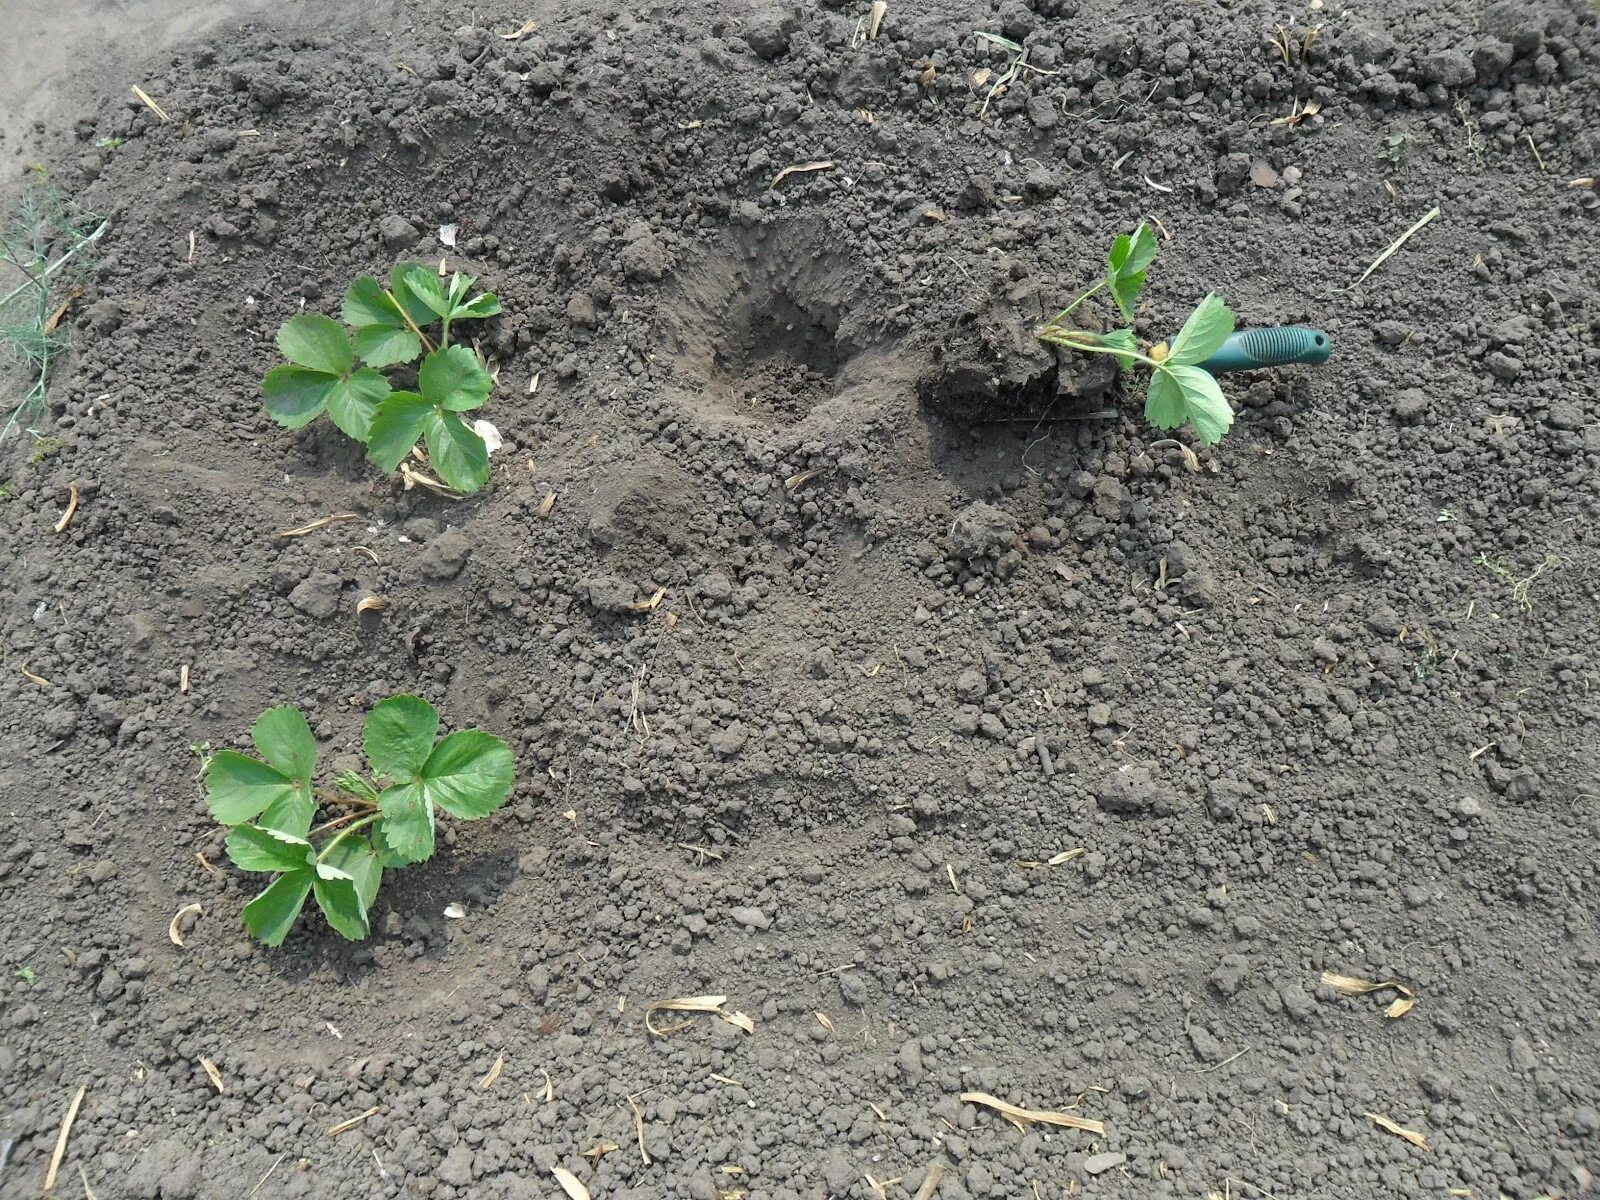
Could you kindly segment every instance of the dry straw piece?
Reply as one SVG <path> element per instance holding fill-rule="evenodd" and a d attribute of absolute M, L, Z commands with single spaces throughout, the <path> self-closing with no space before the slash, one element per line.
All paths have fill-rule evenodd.
<path fill-rule="evenodd" d="M 359 1115 L 336 1124 L 328 1129 L 328 1136 L 335 1137 L 345 1132 L 382 1111 L 380 1106 L 373 1106 Z"/>
<path fill-rule="evenodd" d="M 87 1090 L 87 1085 L 82 1085 L 74 1096 L 65 1114 L 51 1158 L 42 1190 L 47 1193 L 53 1190 L 61 1163 L 66 1151 L 72 1127 Z"/>
<path fill-rule="evenodd" d="M 54 526 L 53 531 L 58 534 L 64 532 L 71 524 L 79 505 L 79 492 L 76 484 L 72 482 L 69 486 L 69 502 L 63 514 Z"/>
<path fill-rule="evenodd" d="M 1391 1019 L 1402 1017 L 1415 1008 L 1416 996 L 1412 989 L 1396 981 L 1374 982 L 1325 970 L 1321 977 L 1321 983 L 1332 988 L 1342 996 L 1357 997 L 1390 989 L 1401 994 L 1384 1009 L 1384 1016 Z"/>
<path fill-rule="evenodd" d="M 964 1102 L 983 1105 L 993 1109 L 1023 1132 L 1027 1132 L 1029 1124 L 1040 1123 L 1083 1130 L 1099 1135 L 1104 1135 L 1105 1127 L 1102 1122 L 1054 1111 L 1025 1109 L 981 1092 L 960 1093 L 960 1099 Z"/>
<path fill-rule="evenodd" d="M 184 938 L 181 927 L 185 918 L 191 916 L 198 916 L 203 914 L 203 907 L 198 903 L 191 903 L 180 908 L 175 914 L 169 924 L 169 940 L 176 946 L 181 948 L 185 946 Z"/>
<path fill-rule="evenodd" d="M 769 187 L 774 189 L 785 179 L 792 175 L 813 172 L 830 169 L 835 165 L 832 161 L 816 161 L 799 164 L 791 165 L 782 169 L 773 179 Z"/>
<path fill-rule="evenodd" d="M 932 1200 L 942 1179 L 944 1167 L 941 1161 L 935 1160 L 930 1164 L 922 1184 L 916 1193 L 915 1200 Z"/>
<path fill-rule="evenodd" d="M 198 1061 L 212 1085 L 220 1095 L 226 1091 L 221 1072 L 212 1060 L 202 1057 Z"/>
<path fill-rule="evenodd" d="M 551 1168 L 552 1173 L 570 1200 L 591 1200 L 591 1194 L 587 1187 L 570 1171 L 560 1166 L 555 1166 Z"/>
<path fill-rule="evenodd" d="M 164 123 L 169 122 L 171 118 L 160 105 L 138 86 L 134 84 L 131 88 L 132 93 Z"/>
<path fill-rule="evenodd" d="M 754 1034 L 754 1021 L 741 1012 L 730 1012 L 723 1007 L 728 997 L 718 995 L 674 998 L 652 1002 L 647 1008 L 645 1014 L 645 1024 L 654 1036 L 663 1037 L 689 1026 L 692 1022 L 682 1021 L 663 1027 L 658 1027 L 651 1019 L 653 1014 L 662 1011 L 700 1013 L 714 1015 L 740 1029 L 747 1034 Z"/>
<path fill-rule="evenodd" d="M 1362 1114 L 1383 1129 L 1405 1140 L 1425 1152 L 1429 1152 L 1430 1148 L 1423 1134 L 1402 1127 L 1391 1119 L 1385 1116 L 1368 1112 Z"/>
<path fill-rule="evenodd" d="M 362 519 L 359 514 L 347 512 L 334 514 L 320 518 L 302 526 L 275 532 L 274 536 L 280 538 L 291 538 L 303 536 L 338 522 Z"/>
<path fill-rule="evenodd" d="M 498 1055 L 493 1065 L 483 1079 L 479 1081 L 479 1089 L 487 1089 L 500 1078 L 504 1065 L 504 1053 Z"/>
<path fill-rule="evenodd" d="M 383 611 L 389 606 L 388 601 L 383 597 L 376 595 L 368 595 L 359 601 L 356 607 L 356 612 L 358 616 L 370 611 Z"/>

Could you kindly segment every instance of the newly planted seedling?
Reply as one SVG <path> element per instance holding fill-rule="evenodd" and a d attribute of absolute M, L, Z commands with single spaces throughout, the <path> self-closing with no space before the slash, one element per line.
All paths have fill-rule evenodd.
<path fill-rule="evenodd" d="M 368 712 L 363 742 L 373 777 L 345 771 L 334 780 L 334 793 L 315 789 L 316 745 L 303 713 L 289 706 L 263 712 L 251 732 L 259 759 L 229 749 L 212 753 L 205 768 L 206 802 L 215 819 L 230 827 L 225 844 L 229 858 L 242 870 L 276 874 L 276 878 L 243 909 L 244 920 L 251 933 L 268 945 L 281 945 L 310 895 L 338 934 L 355 941 L 368 936 L 368 915 L 386 870 L 423 861 L 433 855 L 438 810 L 467 821 L 487 816 L 504 804 L 512 789 L 515 761 L 503 740 L 480 730 L 459 730 L 436 742 L 438 712 L 419 696 L 399 695 L 380 702 Z M 319 809 L 325 805 L 350 811 L 314 825 Z"/>
<path fill-rule="evenodd" d="M 402 263 L 392 271 L 388 288 L 369 275 L 358 278 L 345 295 L 341 314 L 345 325 L 319 314 L 301 314 L 287 320 L 278 334 L 278 345 L 288 362 L 267 373 L 261 388 L 268 414 L 287 428 L 300 428 L 324 413 L 347 435 L 367 445 L 370 459 L 387 470 L 393 471 L 422 439 L 431 463 L 444 483 L 461 492 L 473 492 L 488 482 L 488 450 L 481 435 L 457 415 L 483 405 L 493 382 L 473 351 L 450 342 L 454 322 L 496 316 L 502 308 L 493 292 L 468 297 L 475 278 L 456 272 L 447 281 L 427 266 Z M 423 355 L 416 391 L 395 389 L 383 370 L 408 367 Z"/>
<path fill-rule="evenodd" d="M 1202 445 L 1216 444 L 1234 421 L 1232 410 L 1212 375 L 1198 366 L 1218 351 L 1234 329 L 1235 316 L 1219 295 L 1209 293 L 1196 307 L 1170 345 L 1159 345 L 1141 353 L 1131 327 L 1098 332 L 1073 328 L 1064 323 L 1084 301 L 1103 289 L 1108 290 L 1124 319 L 1130 321 L 1148 270 L 1158 251 L 1154 234 L 1143 223 L 1131 234 L 1119 234 L 1108 251 L 1106 276 L 1085 290 L 1037 333 L 1043 341 L 1077 352 L 1109 354 L 1125 367 L 1138 363 L 1152 372 L 1145 408 L 1146 418 L 1160 429 L 1174 429 L 1187 422 L 1192 425 Z"/>

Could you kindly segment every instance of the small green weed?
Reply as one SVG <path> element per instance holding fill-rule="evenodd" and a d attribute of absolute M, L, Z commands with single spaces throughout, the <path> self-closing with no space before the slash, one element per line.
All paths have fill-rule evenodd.
<path fill-rule="evenodd" d="M 424 861 L 434 854 L 437 809 L 466 821 L 487 816 L 505 804 L 514 783 L 514 758 L 504 741 L 481 730 L 459 730 L 436 742 L 440 716 L 423 698 L 401 694 L 377 703 L 367 714 L 363 745 L 373 774 L 340 773 L 333 794 L 316 792 L 314 779 L 318 750 L 304 715 L 294 707 L 270 708 L 256 721 L 251 734 L 260 759 L 228 749 L 211 753 L 205 768 L 206 803 L 216 820 L 230 828 L 225 843 L 228 856 L 241 870 L 275 874 L 276 878 L 242 910 L 251 934 L 270 946 L 281 945 L 310 895 L 333 928 L 346 939 L 361 940 L 371 931 L 368 916 L 386 870 Z M 354 810 L 312 827 L 321 803 Z"/>
<path fill-rule="evenodd" d="M 1023 45 L 999 35 L 983 31 L 975 31 L 975 36 L 1008 51 L 1011 56 L 1006 67 L 993 81 L 980 108 L 980 120 L 986 113 L 991 102 L 1004 92 L 1007 86 L 1018 78 L 1030 75 L 1053 76 L 1059 72 L 1041 69 L 1029 62 L 1027 49 Z"/>
<path fill-rule="evenodd" d="M 0 441 L 17 428 L 27 428 L 45 413 L 49 374 L 63 342 L 57 326 L 76 285 L 94 266 L 89 252 L 108 227 L 108 223 L 71 209 L 59 192 L 49 184 L 41 168 L 36 182 L 21 195 L 13 220 L 0 238 L 0 286 L 11 286 L 0 298 L 0 379 L 6 386 L 8 413 L 0 433 Z"/>
<path fill-rule="evenodd" d="M 260 386 L 267 411 L 281 425 L 296 430 L 325 413 L 342 432 L 367 446 L 369 459 L 387 471 L 394 471 L 421 440 L 426 446 L 429 460 L 443 482 L 460 492 L 476 491 L 489 481 L 488 449 L 483 439 L 461 415 L 483 405 L 494 381 L 471 349 L 450 343 L 453 322 L 497 315 L 502 307 L 493 292 L 467 297 L 475 278 L 457 272 L 446 283 L 430 267 L 403 263 L 392 271 L 388 289 L 368 275 L 357 279 L 346 294 L 342 309 L 343 324 L 320 314 L 300 314 L 284 322 L 276 341 L 288 363 L 270 370 Z M 417 373 L 417 391 L 394 390 L 381 369 L 407 366 L 426 352 Z"/>
<path fill-rule="evenodd" d="M 28 465 L 37 465 L 56 453 L 66 445 L 65 439 L 60 437 L 52 436 L 38 438 L 32 447 L 27 459 Z"/>
<path fill-rule="evenodd" d="M 1531 597 L 1531 586 L 1548 568 L 1561 562 L 1560 556 L 1548 552 L 1543 561 L 1526 576 L 1519 577 L 1514 569 L 1503 559 L 1491 560 L 1486 553 L 1480 552 L 1473 560 L 1474 564 L 1484 568 L 1507 584 L 1510 589 L 1512 600 L 1524 613 L 1531 613 L 1534 608 Z"/>
<path fill-rule="evenodd" d="M 29 986 L 33 986 L 37 980 L 37 972 L 30 966 L 24 965 L 17 968 L 15 973 L 17 977 Z"/>
<path fill-rule="evenodd" d="M 126 139 L 121 137 L 111 136 L 99 138 L 95 143 L 96 147 L 115 151 L 126 144 Z"/>
<path fill-rule="evenodd" d="M 1136 302 L 1158 249 L 1153 232 L 1142 222 L 1132 234 L 1118 234 L 1107 255 L 1108 272 L 1039 330 L 1037 336 L 1048 343 L 1079 352 L 1108 354 L 1125 367 L 1138 363 L 1150 369 L 1151 376 L 1145 409 L 1146 418 L 1160 429 L 1175 429 L 1186 422 L 1192 425 L 1202 446 L 1218 443 L 1233 423 L 1233 412 L 1214 377 L 1199 366 L 1222 346 L 1235 327 L 1235 316 L 1218 294 L 1208 294 L 1196 307 L 1170 345 L 1159 345 L 1141 354 L 1131 327 L 1100 333 L 1072 328 L 1062 324 L 1084 301 L 1101 290 L 1108 290 L 1123 318 L 1131 322 Z"/>
<path fill-rule="evenodd" d="M 1390 134 L 1385 138 L 1382 146 L 1377 153 L 1376 157 L 1387 162 L 1392 168 L 1398 168 L 1403 162 L 1405 155 L 1407 140 L 1406 134 L 1397 131 Z"/>

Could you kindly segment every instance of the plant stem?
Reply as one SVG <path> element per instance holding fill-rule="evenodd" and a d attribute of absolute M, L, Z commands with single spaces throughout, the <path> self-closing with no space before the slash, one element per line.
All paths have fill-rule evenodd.
<path fill-rule="evenodd" d="M 451 321 L 449 317 L 444 317 L 442 320 L 442 333 L 440 345 L 440 350 L 449 347 L 449 338 Z"/>
<path fill-rule="evenodd" d="M 1071 336 L 1076 331 L 1064 330 L 1054 337 L 1043 337 L 1047 342 L 1080 352 L 1108 354 L 1124 362 L 1139 362 L 1155 370 L 1162 370 L 1162 364 L 1147 356 L 1136 351 L 1126 350 L 1100 345 L 1082 343 L 1070 340 Z"/>
<path fill-rule="evenodd" d="M 403 305 L 399 303 L 391 291 L 385 289 L 385 294 L 395 306 L 411 331 L 417 335 L 426 351 L 431 353 L 435 348 L 430 339 L 423 333 L 421 329 L 412 319 Z"/>
<path fill-rule="evenodd" d="M 371 818 L 378 814 L 372 812 L 356 812 L 339 817 L 324 823 L 312 829 L 307 837 L 326 831 L 348 825 L 353 822 Z"/>
<path fill-rule="evenodd" d="M 364 829 L 378 819 L 378 813 L 374 813 L 369 816 L 364 816 L 352 826 L 348 826 L 339 833 L 339 837 L 334 838 L 334 840 L 323 847 L 321 852 L 317 854 L 317 861 L 322 862 L 329 854 L 333 853 L 333 848 L 358 829 Z M 350 818 L 340 818 L 348 822 Z M 333 824 L 338 824 L 338 822 L 333 822 Z M 315 835 L 316 830 L 312 830 Z"/>
<path fill-rule="evenodd" d="M 109 227 L 109 221 L 102 221 L 97 229 L 47 267 L 37 279 L 30 275 L 29 281 L 20 285 L 0 300 L 0 309 L 2 309 L 24 291 L 31 287 L 38 287 L 52 276 L 82 249 L 98 240 Z"/>
<path fill-rule="evenodd" d="M 1107 286 L 1107 279 L 1102 279 L 1084 291 L 1050 321 L 1046 323 L 1046 328 L 1057 325 L 1068 316 L 1085 300 Z"/>
<path fill-rule="evenodd" d="M 365 798 L 351 795 L 344 795 L 323 790 L 319 790 L 316 794 L 318 800 L 328 805 L 360 806 L 369 810 L 377 808 L 375 804 Z"/>

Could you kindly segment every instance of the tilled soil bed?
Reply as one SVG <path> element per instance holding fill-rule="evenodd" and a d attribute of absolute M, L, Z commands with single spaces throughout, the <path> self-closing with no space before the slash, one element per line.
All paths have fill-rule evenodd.
<path fill-rule="evenodd" d="M 557 1167 L 605 1200 L 1586 1196 L 1600 1173 L 1600 664 L 1598 660 L 1600 23 L 1585 3 L 1181 4 L 890 2 L 874 39 L 867 4 L 506 5 L 323 4 L 106 62 L 7 158 L 41 160 L 78 205 L 110 220 L 38 433 L 6 444 L 0 547 L 5 552 L 0 977 L 0 1194 L 36 1196 L 76 1092 L 56 1193 L 100 1197 L 560 1197 Z M 389 876 L 367 943 L 347 943 L 310 913 L 280 950 L 253 944 L 238 913 L 260 882 L 229 867 L 196 775 L 210 749 L 241 746 L 263 708 L 302 706 L 332 766 L 356 766 L 365 709 L 400 691 L 507 739 L 519 759 L 514 800 L 490 821 L 450 825 L 434 860 Z M 279 323 L 299 311 L 333 313 L 353 276 L 439 258 L 481 277 L 505 305 L 475 336 L 499 383 L 484 412 L 505 436 L 487 489 L 462 501 L 401 487 L 326 423 L 290 434 L 265 417 L 258 392 Z M 1148 426 L 1136 384 L 1036 342 L 1033 328 L 1098 274 L 1109 238 L 1147 219 L 1163 237 L 1137 330 L 1156 340 L 1214 289 L 1250 324 L 1317 323 L 1336 346 L 1329 363 L 1226 378 L 1238 421 L 1214 449 Z M 1004 1118 L 971 1093 L 1103 1123 L 1103 1132 Z M 754 1022 L 653 1014 L 652 1001 L 705 994 Z M 1358 285 L 1365 268 L 1434 206 L 1440 212 Z M 1401 986 L 1347 996 L 1324 973 Z"/>

